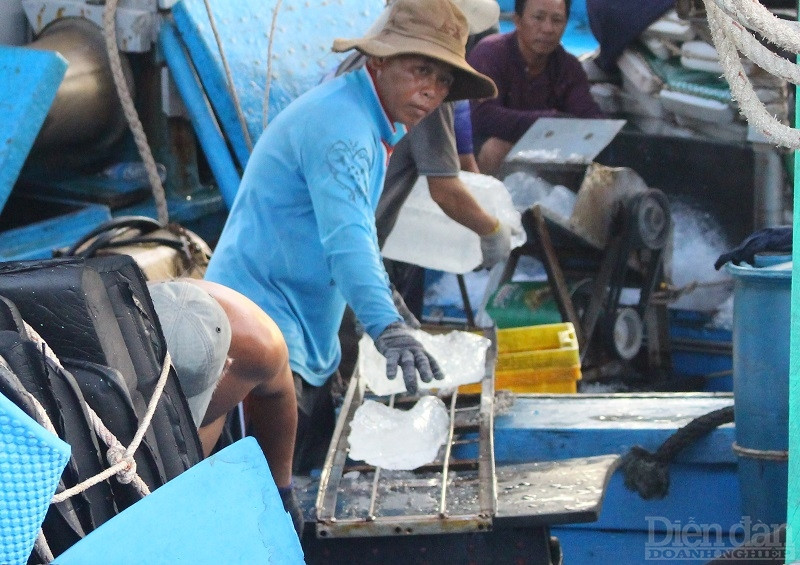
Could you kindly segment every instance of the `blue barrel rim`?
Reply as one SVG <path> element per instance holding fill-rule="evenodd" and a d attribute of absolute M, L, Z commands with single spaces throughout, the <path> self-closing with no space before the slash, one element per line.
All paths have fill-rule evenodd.
<path fill-rule="evenodd" d="M 758 267 L 754 267 L 746 264 L 742 265 L 735 265 L 729 262 L 725 264 L 725 268 L 728 273 L 735 277 L 741 278 L 791 280 L 792 274 L 792 269 L 777 269 L 772 266 Z"/>

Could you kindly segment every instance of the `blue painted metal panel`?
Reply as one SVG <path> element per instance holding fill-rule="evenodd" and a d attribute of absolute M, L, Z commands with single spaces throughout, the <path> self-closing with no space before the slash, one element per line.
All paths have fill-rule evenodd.
<path fill-rule="evenodd" d="M 703 390 L 709 392 L 731 392 L 733 388 L 732 367 L 732 330 L 712 326 L 712 316 L 708 313 L 684 310 L 670 310 L 669 332 L 672 343 L 671 351 L 673 372 L 675 376 L 704 377 L 705 383 Z"/>
<path fill-rule="evenodd" d="M 383 9 L 384 0 L 283 0 L 276 18 L 272 44 L 271 79 L 268 104 L 268 120 L 272 118 L 295 98 L 319 82 L 325 73 L 336 66 L 343 56 L 331 53 L 331 44 L 336 37 L 360 37 Z M 264 101 L 267 83 L 268 52 L 275 0 L 241 0 L 233 3 L 226 0 L 211 0 L 211 4 L 214 19 L 253 144 L 263 129 Z M 246 164 L 249 153 L 229 91 L 222 61 L 203 0 L 183 0 L 173 7 L 174 19 L 224 131 L 240 164 Z"/>
<path fill-rule="evenodd" d="M 45 259 L 53 257 L 53 250 L 69 247 L 82 236 L 95 227 L 111 219 L 111 214 L 108 206 L 93 204 L 87 204 L 80 202 L 71 202 L 75 207 L 74 211 L 17 228 L 6 230 L 0 234 L 0 260 L 6 261 L 11 260 Z"/>
<path fill-rule="evenodd" d="M 652 536 L 644 532 L 596 531 L 593 536 L 587 536 L 585 532 L 576 530 L 570 527 L 558 527 L 551 530 L 551 534 L 557 537 L 562 545 L 565 564 L 618 565 L 644 565 L 656 563 L 679 563 L 683 565 L 704 565 L 714 558 L 719 556 L 728 548 L 735 547 L 741 542 L 726 533 L 719 537 L 713 536 L 708 543 L 696 538 L 681 539 L 680 532 Z"/>
<path fill-rule="evenodd" d="M 549 460 L 609 454 L 626 454 L 634 444 L 653 452 L 679 428 L 698 416 L 733 404 L 732 394 L 667 393 L 630 395 L 536 395 L 518 396 L 509 411 L 495 418 L 495 457 L 497 465 L 536 460 Z M 683 452 L 670 467 L 670 486 L 667 496 L 660 500 L 644 500 L 624 486 L 622 471 L 617 471 L 609 482 L 599 520 L 592 523 L 553 528 L 552 533 L 560 539 L 567 563 L 580 565 L 646 563 L 645 553 L 648 531 L 661 532 L 673 528 L 679 529 L 690 523 L 700 524 L 709 529 L 718 527 L 728 533 L 743 522 L 736 459 L 731 449 L 736 427 L 730 424 L 719 428 Z M 687 563 L 705 563 L 709 559 L 688 559 Z M 725 536 L 723 546 L 728 547 L 733 543 Z"/>
<path fill-rule="evenodd" d="M 56 52 L 43 51 L 20 47 L 0 46 L 0 114 L 3 118 L 0 122 L 0 209 L 4 206 L 53 101 L 67 68 L 67 61 Z"/>
<path fill-rule="evenodd" d="M 232 205 L 241 180 L 222 134 L 219 130 L 219 126 L 210 109 L 195 75 L 194 70 L 184 51 L 174 26 L 168 22 L 164 22 L 159 33 L 159 43 L 178 90 L 181 95 L 210 167 L 229 210 Z"/>
<path fill-rule="evenodd" d="M 719 524 L 727 529 L 743 520 L 740 492 L 735 465 L 698 465 L 674 464 L 670 467 L 670 487 L 666 497 L 659 500 L 645 500 L 625 487 L 622 471 L 617 471 L 612 477 L 606 491 L 603 508 L 598 521 L 574 526 L 590 529 L 648 531 L 650 518 L 654 530 L 662 531 L 668 522 L 687 524 L 690 520 L 705 524 Z"/>
<path fill-rule="evenodd" d="M 53 565 L 68 565 L 168 563 L 207 564 L 303 563 L 303 552 L 289 516 L 285 511 L 263 455 L 254 438 L 248 437 L 233 444 L 188 470 L 110 520 L 54 560 Z"/>
<path fill-rule="evenodd" d="M 658 394 L 570 395 L 539 395 L 517 396 L 511 412 L 495 417 L 495 455 L 498 463 L 560 459 L 613 453 L 624 454 L 635 444 L 653 451 L 673 433 L 696 417 L 733 404 L 733 396 L 727 393 L 662 393 Z M 677 460 L 684 463 L 735 463 L 736 459 L 731 450 L 735 432 L 734 426 L 729 424 L 719 428 L 680 454 Z"/>

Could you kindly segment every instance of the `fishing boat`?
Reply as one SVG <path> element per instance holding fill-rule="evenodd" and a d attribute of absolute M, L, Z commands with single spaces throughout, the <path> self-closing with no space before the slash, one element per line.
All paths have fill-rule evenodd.
<path fill-rule="evenodd" d="M 426 303 L 425 321 L 431 334 L 457 328 L 483 332 L 492 344 L 480 384 L 444 395 L 449 411 L 448 440 L 434 463 L 404 474 L 348 459 L 348 436 L 355 411 L 367 400 L 396 401 L 371 395 L 357 376 L 350 381 L 324 468 L 296 479 L 307 520 L 299 541 L 283 515 L 267 467 L 245 438 L 177 477 L 67 549 L 54 563 L 246 562 L 275 559 L 311 563 L 521 563 L 564 564 L 706 563 L 763 538 L 752 555 L 783 563 L 786 507 L 793 508 L 794 477 L 788 472 L 788 428 L 791 253 L 765 255 L 753 269 L 735 265 L 713 272 L 713 256 L 705 267 L 710 278 L 674 284 L 663 268 L 695 250 L 681 247 L 677 210 L 691 211 L 679 219 L 714 226 L 697 240 L 720 237 L 711 252 L 728 250 L 761 228 L 792 223 L 787 155 L 737 117 L 707 83 L 711 97 L 699 101 L 674 88 L 657 108 L 639 91 L 635 98 L 599 85 L 592 92 L 605 103 L 617 102 L 615 119 L 571 126 L 544 121 L 519 143 L 504 172 L 536 175 L 579 195 L 592 166 L 633 173 L 644 188 L 622 202 L 601 201 L 598 215 L 610 219 L 622 210 L 625 228 L 605 240 L 540 205 L 527 206 L 521 215 L 528 239 L 471 299 L 463 273 L 450 275 L 461 284 L 455 303 Z M 200 0 L 0 0 L 0 106 L 6 109 L 0 132 L 0 261 L 47 260 L 68 253 L 89 238 L 130 225 L 148 234 L 172 221 L 187 229 L 197 246 L 214 248 L 254 142 L 278 112 L 340 62 L 329 50 L 333 38 L 356 36 L 366 30 L 384 7 L 381 0 L 238 1 Z M 536 322 L 560 340 L 545 354 L 571 356 L 556 378 L 514 387 L 501 380 L 499 345 L 508 329 L 480 323 L 493 291 L 513 282 L 528 260 L 538 261 L 540 287 L 549 295 L 550 318 Z M 574 0 L 565 46 L 588 61 L 597 45 L 588 29 L 585 2 Z M 548 144 L 582 154 L 583 160 L 512 158 Z M 163 264 L 164 250 L 133 250 L 141 263 Z M 683 2 L 684 15 L 700 24 L 702 6 Z M 159 237 L 176 239 L 167 254 L 188 246 L 181 234 L 161 232 Z M 501 1 L 500 30 L 508 29 L 513 6 Z M 713 323 L 727 300 L 732 322 Z M 696 117 L 717 108 L 724 125 Z M 228 461 L 241 489 L 218 470 Z M 774 13 L 796 21 L 796 12 L 781 5 Z M 444 273 L 431 271 L 430 287 L 441 283 Z M 635 291 L 635 301 L 625 304 L 624 289 Z"/>

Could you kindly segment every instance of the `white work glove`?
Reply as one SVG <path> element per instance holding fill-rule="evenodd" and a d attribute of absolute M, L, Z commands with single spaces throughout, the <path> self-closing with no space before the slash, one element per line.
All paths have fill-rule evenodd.
<path fill-rule="evenodd" d="M 498 263 L 507 259 L 511 251 L 511 228 L 506 224 L 498 220 L 498 224 L 494 231 L 486 235 L 481 236 L 480 243 L 483 260 L 479 268 L 489 269 Z"/>
<path fill-rule="evenodd" d="M 398 365 L 401 367 L 407 392 L 414 395 L 417 391 L 417 384 L 416 375 L 418 371 L 421 380 L 426 383 L 430 382 L 434 378 L 438 380 L 444 379 L 444 375 L 434 358 L 426 351 L 421 343 L 413 337 L 409 327 L 404 322 L 393 322 L 378 337 L 375 343 L 376 348 L 386 359 L 386 375 L 388 379 L 392 380 L 396 377 Z"/>
<path fill-rule="evenodd" d="M 400 315 L 408 326 L 414 329 L 420 329 L 421 325 L 419 321 L 407 306 L 402 296 L 393 285 L 390 285 L 394 304 Z"/>

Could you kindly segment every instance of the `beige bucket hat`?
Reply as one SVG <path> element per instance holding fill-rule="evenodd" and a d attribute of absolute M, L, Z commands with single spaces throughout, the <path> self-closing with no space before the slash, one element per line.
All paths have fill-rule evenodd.
<path fill-rule="evenodd" d="M 356 49 L 370 56 L 387 57 L 404 54 L 414 54 L 426 56 L 444 62 L 453 68 L 455 80 L 445 101 L 475 98 L 491 98 L 497 96 L 497 89 L 493 81 L 470 66 L 465 59 L 465 46 L 469 32 L 467 20 L 463 12 L 450 0 L 397 0 L 390 6 L 387 21 L 378 32 L 356 39 L 334 39 L 333 51 L 340 52 Z"/>

